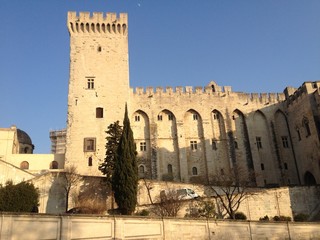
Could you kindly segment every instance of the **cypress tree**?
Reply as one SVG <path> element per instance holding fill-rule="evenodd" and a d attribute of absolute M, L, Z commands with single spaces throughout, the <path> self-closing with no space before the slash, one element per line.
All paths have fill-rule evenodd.
<path fill-rule="evenodd" d="M 122 133 L 122 126 L 119 125 L 119 121 L 116 121 L 108 126 L 108 130 L 106 131 L 107 135 L 106 140 L 107 140 L 106 147 L 106 156 L 103 163 L 100 164 L 99 169 L 106 177 L 106 181 L 108 185 L 111 184 L 114 170 L 115 160 L 116 155 Z"/>
<path fill-rule="evenodd" d="M 123 124 L 123 129 L 119 144 L 117 151 L 114 168 L 114 173 L 112 177 L 112 187 L 114 192 L 115 200 L 118 206 L 120 213 L 126 215 L 130 215 L 134 212 L 136 205 L 137 201 L 138 179 L 138 171 L 136 155 L 136 148 L 133 137 L 133 133 L 131 128 L 126 105 L 125 108 L 125 112 Z"/>

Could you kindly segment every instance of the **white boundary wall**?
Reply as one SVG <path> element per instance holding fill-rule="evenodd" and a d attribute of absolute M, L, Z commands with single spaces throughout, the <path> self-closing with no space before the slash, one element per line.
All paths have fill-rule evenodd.
<path fill-rule="evenodd" d="M 21 215 L 15 215 L 2 213 L 0 221 L 0 239 L 3 240 L 51 240 L 55 239 L 64 240 L 87 239 L 93 240 L 98 239 L 132 239 L 147 240 L 151 239 L 180 240 L 207 240 L 252 239 L 250 240 L 263 239 L 271 239 L 275 240 L 292 239 L 320 239 L 320 223 L 268 222 L 238 221 L 223 221 L 186 219 L 160 218 L 127 217 L 119 216 L 108 216 L 94 215 L 90 216 L 68 215 L 43 215 L 39 214 Z"/>

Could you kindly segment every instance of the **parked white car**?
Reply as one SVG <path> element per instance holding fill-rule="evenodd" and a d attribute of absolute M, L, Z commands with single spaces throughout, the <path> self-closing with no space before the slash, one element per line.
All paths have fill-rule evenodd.
<path fill-rule="evenodd" d="M 200 196 L 191 189 L 187 188 L 181 188 L 183 189 L 171 190 L 162 190 L 160 193 L 160 195 L 161 199 L 165 199 L 165 198 L 169 199 L 176 196 L 179 198 L 177 199 L 183 200 L 194 199 L 199 197 Z"/>
<path fill-rule="evenodd" d="M 199 197 L 199 195 L 198 194 L 194 192 L 194 190 L 187 188 L 181 188 L 183 189 L 179 189 L 178 188 L 177 193 L 179 197 L 179 199 L 194 199 Z"/>

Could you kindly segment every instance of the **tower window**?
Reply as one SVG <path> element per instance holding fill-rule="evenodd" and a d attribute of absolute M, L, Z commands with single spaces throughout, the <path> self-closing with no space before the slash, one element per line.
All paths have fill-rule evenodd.
<path fill-rule="evenodd" d="M 98 46 L 97 50 L 99 51 L 97 52 L 101 52 L 102 50 L 101 46 Z"/>
<path fill-rule="evenodd" d="M 157 115 L 158 121 L 162 121 L 162 115 L 158 115 L 158 117 Z"/>
<path fill-rule="evenodd" d="M 146 151 L 147 150 L 146 143 L 147 142 L 140 142 L 140 151 Z"/>
<path fill-rule="evenodd" d="M 103 118 L 103 108 L 99 107 L 97 108 L 96 109 L 96 118 Z"/>
<path fill-rule="evenodd" d="M 282 141 L 283 148 L 289 148 L 288 136 L 287 138 L 287 136 L 283 136 L 281 137 Z"/>
<path fill-rule="evenodd" d="M 238 149 L 238 142 L 236 141 L 234 141 L 234 145 L 235 149 Z"/>
<path fill-rule="evenodd" d="M 288 164 L 286 163 L 284 163 L 284 169 L 287 170 L 288 170 Z"/>
<path fill-rule="evenodd" d="M 219 119 L 219 115 L 216 113 L 214 113 L 213 116 L 214 119 L 217 120 Z"/>
<path fill-rule="evenodd" d="M 193 120 L 198 120 L 198 114 L 194 113 L 193 116 Z"/>
<path fill-rule="evenodd" d="M 171 121 L 173 120 L 173 114 L 168 114 L 168 120 Z"/>
<path fill-rule="evenodd" d="M 299 128 L 297 128 L 296 130 L 297 132 L 299 142 L 300 140 L 301 142 L 301 136 Z"/>
<path fill-rule="evenodd" d="M 304 118 L 303 121 L 303 125 L 305 129 L 306 133 L 306 137 L 310 136 L 311 134 L 309 123 L 308 119 L 306 118 Z"/>
<path fill-rule="evenodd" d="M 84 141 L 84 152 L 91 152 L 95 151 L 96 147 L 96 139 L 94 138 L 85 138 Z"/>
<path fill-rule="evenodd" d="M 192 170 L 192 175 L 198 175 L 198 172 L 196 167 L 193 167 Z"/>
<path fill-rule="evenodd" d="M 217 150 L 217 144 L 216 140 L 212 139 L 212 150 Z"/>
<path fill-rule="evenodd" d="M 142 174 L 142 176 L 145 172 L 145 167 L 142 165 L 140 165 L 139 168 L 139 174 Z"/>
<path fill-rule="evenodd" d="M 261 170 L 264 170 L 265 168 L 263 163 L 261 163 Z"/>
<path fill-rule="evenodd" d="M 93 162 L 92 164 L 92 157 L 89 157 L 88 160 L 88 166 L 92 166 Z"/>
<path fill-rule="evenodd" d="M 190 141 L 190 147 L 192 151 L 198 150 L 197 149 L 197 141 Z"/>
<path fill-rule="evenodd" d="M 168 164 L 167 168 L 168 174 L 172 174 L 173 170 L 172 169 L 172 165 L 170 164 Z"/>
<path fill-rule="evenodd" d="M 138 122 L 140 121 L 140 116 L 139 115 L 135 115 L 135 121 Z"/>
<path fill-rule="evenodd" d="M 87 89 L 94 89 L 94 78 L 87 78 Z"/>
<path fill-rule="evenodd" d="M 256 137 L 256 144 L 258 149 L 261 149 L 262 147 L 261 137 Z"/>

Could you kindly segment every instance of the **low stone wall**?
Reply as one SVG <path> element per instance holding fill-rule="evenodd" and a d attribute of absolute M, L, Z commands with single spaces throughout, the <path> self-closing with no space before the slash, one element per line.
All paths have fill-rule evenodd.
<path fill-rule="evenodd" d="M 44 239 L 51 240 L 55 239 L 64 240 L 87 239 L 93 240 L 98 239 L 132 239 L 147 240 L 152 239 L 157 240 L 191 240 L 195 239 L 200 240 L 213 240 L 217 239 L 221 240 L 238 239 L 280 239 L 300 239 L 320 239 L 320 223 L 266 222 L 240 221 L 222 221 L 186 219 L 129 217 L 115 216 L 106 216 L 94 215 L 90 216 L 68 215 L 43 215 L 39 214 L 21 215 L 15 215 L 2 213 L 0 220 L 0 240 L 31 240 Z"/>

